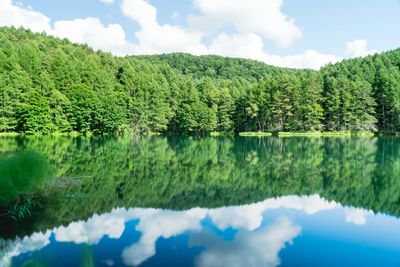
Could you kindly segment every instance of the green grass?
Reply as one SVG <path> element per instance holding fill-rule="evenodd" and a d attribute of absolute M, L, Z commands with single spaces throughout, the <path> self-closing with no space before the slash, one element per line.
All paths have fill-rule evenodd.
<path fill-rule="evenodd" d="M 47 134 L 39 133 L 32 134 L 26 135 L 25 133 L 9 132 L 0 132 L 0 137 L 15 137 L 23 135 L 30 136 L 53 136 L 60 137 L 64 136 L 71 137 L 75 137 L 82 136 L 83 134 L 78 132 L 72 131 L 74 132 L 55 132 Z M 94 134 L 89 133 L 90 136 Z"/>
<path fill-rule="evenodd" d="M 21 134 L 14 132 L 0 132 L 0 137 L 15 137 Z"/>
<path fill-rule="evenodd" d="M 65 137 L 63 136 L 70 137 L 75 137 L 82 136 L 82 134 L 78 132 L 74 131 L 72 132 L 55 132 L 50 134 L 51 136 L 60 137 Z"/>
<path fill-rule="evenodd" d="M 351 136 L 355 136 L 368 137 L 375 136 L 375 133 L 368 131 L 327 131 L 323 132 L 317 131 L 311 131 L 307 132 L 279 132 L 273 134 L 269 132 L 240 132 L 238 136 L 247 137 L 258 137 L 276 135 L 280 137 L 330 137 Z M 59 132 L 55 132 L 48 135 L 59 137 L 65 136 L 70 137 L 86 136 L 87 137 L 96 136 L 92 132 L 88 132 L 84 134 L 77 132 L 69 132 L 63 133 Z M 158 136 L 162 134 L 158 132 L 148 132 L 140 134 L 136 133 L 124 133 L 125 136 L 133 135 Z M 209 135 L 214 137 L 221 136 L 229 136 L 234 134 L 231 132 L 218 132 L 214 131 L 209 133 Z M 0 132 L 0 137 L 15 137 L 23 134 L 24 133 L 8 132 Z M 398 136 L 400 133 L 390 133 L 390 135 L 394 135 Z M 37 134 L 37 136 L 41 136 L 41 134 Z M 388 133 L 383 133 L 384 135 Z"/>
<path fill-rule="evenodd" d="M 321 135 L 326 137 L 347 136 L 351 136 L 352 134 L 352 132 L 350 131 L 325 131 L 327 132 L 322 132 L 322 134 Z"/>
<path fill-rule="evenodd" d="M 159 132 L 148 132 L 143 135 L 150 136 L 159 136 L 162 134 Z"/>
<path fill-rule="evenodd" d="M 368 131 L 329 131 L 323 132 L 315 131 L 313 132 L 278 132 L 277 136 L 282 137 L 342 137 L 357 136 L 368 137 L 376 135 L 372 132 Z"/>
<path fill-rule="evenodd" d="M 281 137 L 319 137 L 324 133 L 322 133 L 318 131 L 315 131 L 311 132 L 278 132 L 278 136 Z"/>
<path fill-rule="evenodd" d="M 360 131 L 358 132 L 352 132 L 352 135 L 355 136 L 361 136 L 370 137 L 375 136 L 375 133 L 368 131 Z"/>
<path fill-rule="evenodd" d="M 272 133 L 266 132 L 241 132 L 240 131 L 239 136 L 246 137 L 259 137 L 268 136 L 272 136 Z"/>
<path fill-rule="evenodd" d="M 29 195 L 22 197 L 20 197 L 20 200 L 16 203 L 11 206 L 8 210 L 6 216 L 16 221 L 25 219 L 32 216 L 32 211 L 36 208 L 41 206 L 40 202 L 36 200 L 34 195 L 32 194 L 33 195 Z"/>
<path fill-rule="evenodd" d="M 324 132 L 323 131 L 322 136 L 330 137 L 341 136 L 366 136 L 371 137 L 369 136 L 374 136 L 376 135 L 372 132 L 368 131 L 333 131 L 331 132 Z"/>

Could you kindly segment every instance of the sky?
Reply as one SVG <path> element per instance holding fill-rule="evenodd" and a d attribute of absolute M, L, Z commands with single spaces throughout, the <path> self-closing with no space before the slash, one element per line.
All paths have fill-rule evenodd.
<path fill-rule="evenodd" d="M 318 69 L 328 63 L 334 63 L 347 58 L 359 57 L 400 47 L 400 0 L 216 0 L 35 0 L 0 0 L 0 25 L 28 28 L 35 32 L 42 32 L 62 38 L 66 38 L 76 43 L 86 43 L 95 49 L 111 52 L 116 55 L 156 54 L 174 52 L 186 52 L 196 55 L 215 54 L 224 56 L 254 59 L 273 65 L 285 67 Z"/>

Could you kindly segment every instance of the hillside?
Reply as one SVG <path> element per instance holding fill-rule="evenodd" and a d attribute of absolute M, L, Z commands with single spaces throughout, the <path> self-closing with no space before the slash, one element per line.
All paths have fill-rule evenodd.
<path fill-rule="evenodd" d="M 361 131 L 400 132 L 400 49 L 363 58 L 349 60 L 333 65 L 329 65 L 319 71 L 286 69 L 271 66 L 252 60 L 226 58 L 217 56 L 204 56 L 198 57 L 180 53 L 152 56 L 115 57 L 109 53 L 97 52 L 85 45 L 77 45 L 70 42 L 41 34 L 34 34 L 28 30 L 3 27 L 0 31 L 0 132 L 18 132 L 30 134 L 46 134 L 54 132 L 92 132 L 96 134 L 124 132 L 151 132 L 196 133 L 216 131 L 306 131 L 319 130 L 336 131 L 340 130 Z"/>
<path fill-rule="evenodd" d="M 271 66 L 261 62 L 249 59 L 233 58 L 229 58 L 221 56 L 212 55 L 200 56 L 195 56 L 184 53 L 169 53 L 171 54 L 166 54 L 147 56 L 135 56 L 135 58 L 140 58 L 155 64 L 166 63 L 181 74 L 191 76 L 198 79 L 206 77 L 214 79 L 230 79 L 241 78 L 250 82 L 258 82 L 263 79 L 266 73 L 273 75 L 278 75 L 284 73 L 296 72 L 296 70 Z"/>

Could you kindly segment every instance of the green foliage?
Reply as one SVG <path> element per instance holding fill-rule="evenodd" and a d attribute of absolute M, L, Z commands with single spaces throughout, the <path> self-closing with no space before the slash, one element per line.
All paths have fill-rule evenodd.
<path fill-rule="evenodd" d="M 14 155 L 0 156 L 0 205 L 13 200 L 21 195 L 28 194 L 33 191 L 50 175 L 49 170 L 50 169 L 47 161 L 45 157 L 38 153 L 30 150 L 24 151 Z"/>
<path fill-rule="evenodd" d="M 13 154 L 4 161 L 15 162 L 12 166 L 24 166 L 24 168 L 7 167 L 18 174 L 2 179 L 1 196 L 13 192 L 6 205 L 0 205 L 0 215 L 9 212 L 17 219 L 4 222 L 4 218 L 0 218 L 0 236 L 27 231 L 42 231 L 88 218 L 94 214 L 108 212 L 116 207 L 141 207 L 164 208 L 177 210 L 198 207 L 214 207 L 252 203 L 284 195 L 306 195 L 317 194 L 326 199 L 335 201 L 343 205 L 363 208 L 400 217 L 399 201 L 400 197 L 400 143 L 398 138 L 342 137 L 290 137 L 285 138 L 271 137 L 248 138 L 216 137 L 144 137 L 140 136 L 115 138 L 110 137 L 74 138 L 47 136 L 49 137 L 7 138 L 1 141 L 3 154 Z M 53 173 L 45 176 L 54 178 L 47 180 L 37 179 L 36 164 L 19 160 L 25 154 L 24 150 L 33 151 L 52 164 Z M 29 156 L 36 163 L 38 157 Z M 13 183 L 7 188 L 7 182 Z M 23 176 L 27 179 L 16 179 Z M 4 162 L 0 170 L 4 170 Z"/>
<path fill-rule="evenodd" d="M 192 56 L 188 54 L 178 53 L 151 56 L 115 57 L 108 53 L 96 52 L 86 45 L 78 45 L 43 34 L 35 34 L 28 30 L 3 27 L 0 31 L 0 133 L 16 132 L 30 134 L 43 134 L 77 132 L 84 134 L 146 133 L 150 132 L 192 134 L 216 131 L 225 132 L 276 132 L 345 131 L 400 132 L 400 49 L 368 57 L 349 60 L 333 65 L 326 66 L 319 71 L 301 70 L 273 67 L 257 61 L 216 56 Z"/>
<path fill-rule="evenodd" d="M 35 195 L 22 195 L 19 200 L 10 207 L 8 209 L 6 216 L 16 221 L 27 219 L 32 216 L 32 211 L 36 209 L 41 207 L 40 201 L 36 200 L 36 199 Z"/>

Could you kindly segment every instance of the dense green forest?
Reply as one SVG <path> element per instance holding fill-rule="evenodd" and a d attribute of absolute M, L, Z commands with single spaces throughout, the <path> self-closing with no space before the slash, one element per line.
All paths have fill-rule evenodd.
<path fill-rule="evenodd" d="M 398 217 L 400 213 L 400 143 L 397 137 L 367 138 L 348 137 L 344 138 L 309 138 L 301 137 L 287 138 L 269 137 L 265 138 L 201 137 L 104 137 L 48 137 L 6 138 L 0 144 L 0 239 L 4 236 L 42 231 L 80 220 L 85 220 L 94 214 L 109 212 L 116 207 L 147 207 L 179 210 L 197 207 L 215 207 L 248 204 L 271 198 L 288 195 L 309 195 L 318 194 L 325 199 L 335 201 L 345 206 L 357 207 Z"/>
<path fill-rule="evenodd" d="M 28 30 L 3 27 L 0 31 L 0 133 L 17 132 L 31 134 L 67 133 L 72 132 L 101 134 L 130 132 L 139 133 L 149 132 L 202 133 L 214 131 L 229 132 L 256 131 L 376 131 L 390 133 L 400 132 L 400 49 L 376 55 L 344 61 L 334 65 L 328 65 L 319 71 L 286 69 L 270 66 L 257 61 L 210 56 L 198 57 L 180 53 L 154 56 L 115 57 L 108 53 L 92 50 L 88 45 L 78 45 L 46 35 L 33 33 Z"/>

